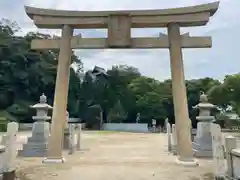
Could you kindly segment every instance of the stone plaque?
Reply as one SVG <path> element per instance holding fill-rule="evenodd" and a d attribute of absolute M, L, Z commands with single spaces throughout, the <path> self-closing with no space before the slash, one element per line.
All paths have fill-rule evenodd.
<path fill-rule="evenodd" d="M 131 45 L 131 18 L 129 15 L 125 14 L 121 14 L 119 15 L 111 15 L 109 16 L 108 27 L 108 44 L 109 48 L 129 48 Z"/>

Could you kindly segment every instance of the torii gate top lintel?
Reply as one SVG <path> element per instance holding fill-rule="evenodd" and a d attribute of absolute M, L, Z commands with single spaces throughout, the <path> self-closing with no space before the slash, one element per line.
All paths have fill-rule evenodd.
<path fill-rule="evenodd" d="M 178 23 L 181 27 L 194 26 L 200 26 L 204 25 L 208 22 L 210 17 L 214 15 L 218 8 L 219 1 L 211 3 L 194 6 L 167 9 L 149 10 L 141 10 L 107 11 L 74 11 L 58 10 L 37 8 L 25 6 L 25 10 L 29 17 L 34 20 L 35 25 L 40 28 L 61 28 L 62 24 L 67 24 L 74 28 L 86 29 L 97 28 L 108 28 L 109 16 L 128 16 L 131 21 L 130 22 L 132 28 L 162 27 L 166 27 L 169 23 L 174 22 Z"/>

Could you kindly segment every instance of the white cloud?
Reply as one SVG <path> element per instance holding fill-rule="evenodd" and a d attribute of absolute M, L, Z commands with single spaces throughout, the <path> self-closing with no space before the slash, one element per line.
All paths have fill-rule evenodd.
<path fill-rule="evenodd" d="M 181 29 L 184 33 L 189 31 L 191 35 L 211 35 L 213 38 L 213 48 L 209 49 L 184 50 L 185 73 L 187 78 L 196 78 L 206 76 L 210 76 L 218 78 L 223 78 L 226 73 L 235 73 L 239 71 L 237 67 L 240 65 L 238 58 L 238 41 L 240 41 L 240 37 L 238 35 L 238 29 L 240 28 L 240 24 L 237 19 L 240 15 L 239 6 L 240 8 L 240 0 L 221 0 L 219 9 L 208 25 L 206 27 Z M 78 10 L 108 10 L 131 9 L 159 9 L 184 6 L 213 2 L 215 0 L 150 0 L 146 1 L 132 0 L 123 0 L 119 1 L 113 0 L 103 0 L 99 1 L 95 0 L 67 0 L 25 0 L 21 1 L 11 0 L 0 0 L 0 16 L 14 20 L 21 26 L 23 33 L 30 31 L 36 31 L 37 29 L 26 15 L 23 6 L 26 5 L 43 8 Z M 143 74 L 160 79 L 170 78 L 169 56 L 168 51 L 164 50 L 88 50 L 75 51 L 82 59 L 84 63 L 84 67 L 87 69 L 91 68 L 95 65 L 101 66 L 105 68 L 109 68 L 114 64 L 127 64 L 137 67 Z M 161 29 L 148 29 L 142 30 L 138 29 L 133 31 L 133 36 L 156 36 Z M 82 32 L 84 37 L 101 37 L 106 36 L 106 32 L 95 30 L 82 31 L 76 30 L 75 33 Z M 60 34 L 60 31 L 52 30 L 39 30 L 42 32 Z"/>

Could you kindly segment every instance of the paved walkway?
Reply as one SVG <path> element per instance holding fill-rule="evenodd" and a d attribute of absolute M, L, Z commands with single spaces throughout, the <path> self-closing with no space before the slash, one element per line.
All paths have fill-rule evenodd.
<path fill-rule="evenodd" d="M 164 134 L 160 134 L 122 133 L 88 132 L 83 134 L 82 146 L 82 150 L 72 155 L 68 155 L 66 151 L 64 154 L 67 162 L 60 165 L 43 165 L 41 162 L 42 158 L 18 158 L 17 160 L 18 168 L 23 169 L 28 178 L 32 180 L 75 180 L 79 179 L 88 180 L 175 180 L 192 180 L 203 179 L 203 175 L 212 172 L 212 160 L 199 160 L 200 166 L 198 167 L 185 167 L 175 164 L 176 157 L 167 152 L 167 136 Z"/>

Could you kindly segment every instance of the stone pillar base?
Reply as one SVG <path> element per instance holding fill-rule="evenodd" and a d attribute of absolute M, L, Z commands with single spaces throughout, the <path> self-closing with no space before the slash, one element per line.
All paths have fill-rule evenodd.
<path fill-rule="evenodd" d="M 189 166 L 193 166 L 191 167 L 195 166 L 199 166 L 199 162 L 198 164 L 197 160 L 193 159 L 189 160 L 191 159 L 187 160 L 185 160 L 179 159 L 179 156 L 176 160 L 176 162 L 178 165 Z"/>
<path fill-rule="evenodd" d="M 14 180 L 16 178 L 16 174 L 14 169 L 13 171 L 5 172 L 3 173 L 2 180 Z"/>
<path fill-rule="evenodd" d="M 47 150 L 49 135 L 50 135 L 49 128 L 50 125 L 49 122 L 43 121 L 37 121 L 33 123 L 33 126 L 32 135 L 30 138 L 29 136 L 26 144 L 23 144 L 23 149 L 19 151 L 18 152 L 18 156 L 29 157 L 43 157 L 47 156 Z M 36 119 L 39 116 L 35 116 Z M 39 118 L 40 120 L 40 117 Z"/>
<path fill-rule="evenodd" d="M 45 158 L 42 162 L 42 163 L 47 164 L 61 164 L 65 162 L 66 160 L 62 157 L 60 158 Z"/>
<path fill-rule="evenodd" d="M 171 152 L 174 154 L 172 155 L 177 155 L 178 154 L 177 149 L 177 145 L 172 145 Z"/>

